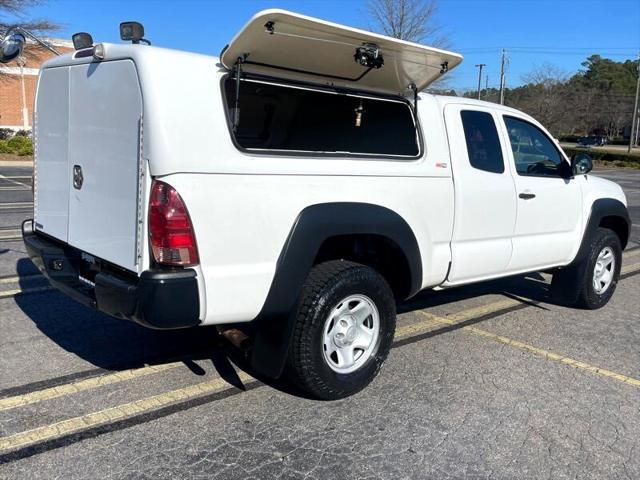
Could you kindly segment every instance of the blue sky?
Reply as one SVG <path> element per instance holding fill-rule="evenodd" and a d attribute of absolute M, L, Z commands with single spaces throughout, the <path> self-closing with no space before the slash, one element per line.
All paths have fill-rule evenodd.
<path fill-rule="evenodd" d="M 513 86 L 522 83 L 522 75 L 545 62 L 553 64 L 571 74 L 578 70 L 582 61 L 593 52 L 619 61 L 635 57 L 640 49 L 640 0 L 439 0 L 439 10 L 436 18 L 449 40 L 452 50 L 460 52 L 466 57 L 463 64 L 451 74 L 450 85 L 460 90 L 476 88 L 477 76 L 475 64 L 485 63 L 490 87 L 499 84 L 500 48 L 507 48 L 509 60 L 507 84 Z M 124 20 L 138 20 L 144 24 L 147 36 L 155 45 L 217 55 L 221 49 L 253 14 L 262 9 L 278 7 L 365 29 L 370 25 L 366 12 L 366 0 L 214 0 L 210 1 L 166 0 L 51 0 L 31 11 L 35 15 L 49 18 L 63 24 L 63 29 L 57 36 L 69 38 L 76 31 L 89 31 L 96 41 L 118 42 L 118 23 Z"/>

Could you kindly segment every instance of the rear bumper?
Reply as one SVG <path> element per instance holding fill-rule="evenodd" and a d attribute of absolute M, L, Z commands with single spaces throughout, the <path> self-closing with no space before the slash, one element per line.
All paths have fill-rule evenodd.
<path fill-rule="evenodd" d="M 118 318 L 131 320 L 148 327 L 158 329 L 171 329 L 191 327 L 199 324 L 200 305 L 196 273 L 194 269 L 172 270 L 146 270 L 138 277 L 100 260 L 95 258 L 90 264 L 86 258 L 92 258 L 79 250 L 33 231 L 32 220 L 26 220 L 22 226 L 22 236 L 30 259 L 54 287 L 81 303 Z"/>

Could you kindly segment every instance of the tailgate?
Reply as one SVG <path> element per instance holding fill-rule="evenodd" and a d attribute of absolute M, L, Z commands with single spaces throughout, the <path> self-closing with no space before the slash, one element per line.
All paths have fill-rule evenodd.
<path fill-rule="evenodd" d="M 140 142 L 142 111 L 142 98 L 135 66 L 131 59 L 44 69 L 40 77 L 36 105 L 36 191 L 34 199 L 35 229 L 63 241 L 78 249 L 132 271 L 138 271 L 140 208 Z"/>

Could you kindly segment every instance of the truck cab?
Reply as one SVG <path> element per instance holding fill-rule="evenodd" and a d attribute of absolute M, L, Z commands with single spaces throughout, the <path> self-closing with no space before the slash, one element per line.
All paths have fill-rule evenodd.
<path fill-rule="evenodd" d="M 96 44 L 46 62 L 39 76 L 35 113 L 34 219 L 23 226 L 23 237 L 31 259 L 53 285 L 82 303 L 111 315 L 161 329 L 212 326 L 243 340 L 254 368 L 274 378 L 285 372 L 313 396 L 336 399 L 357 392 L 376 376 L 393 342 L 397 302 L 424 290 L 445 288 L 537 270 L 554 271 L 553 291 L 563 301 L 589 308 L 603 307 L 614 292 L 630 227 L 624 194 L 618 185 L 588 175 L 592 161 L 585 155 L 569 160 L 542 125 L 521 111 L 485 102 L 420 92 L 463 60 L 459 54 L 386 37 L 281 10 L 266 10 L 255 15 L 216 58 L 137 44 Z"/>

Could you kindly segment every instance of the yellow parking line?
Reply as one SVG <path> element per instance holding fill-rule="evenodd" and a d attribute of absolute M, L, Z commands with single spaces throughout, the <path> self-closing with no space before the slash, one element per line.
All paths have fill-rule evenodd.
<path fill-rule="evenodd" d="M 29 274 L 31 275 L 18 276 L 14 276 L 10 277 L 0 278 L 0 285 L 7 284 L 17 283 L 25 281 L 31 281 L 37 279 L 43 279 L 44 277 L 40 274 Z"/>
<path fill-rule="evenodd" d="M 32 392 L 24 394 L 0 399 L 0 411 L 2 411 L 59 397 L 95 388 L 134 379 L 144 376 L 170 370 L 182 365 L 182 362 L 175 362 L 164 364 L 120 371 L 77 381 Z"/>
<path fill-rule="evenodd" d="M 22 239 L 22 234 L 21 230 L 3 230 L 5 231 L 0 231 L 0 240 L 7 240 Z"/>
<path fill-rule="evenodd" d="M 213 380 L 182 388 L 55 423 L 5 437 L 0 438 L 0 451 L 6 451 L 113 422 L 128 417 L 156 409 L 172 403 L 223 390 L 229 386 L 225 380 L 218 378 Z M 140 377 L 176 368 L 182 362 L 175 362 L 169 364 L 152 366 L 118 372 L 78 381 L 21 395 L 0 399 L 0 411 L 14 408 Z M 549 351 L 472 326 L 463 326 L 462 329 L 477 335 L 533 354 L 537 356 L 625 383 L 640 388 L 639 380 Z M 507 299 L 471 308 L 443 317 L 435 316 L 423 311 L 416 311 L 425 319 L 396 330 L 396 339 L 422 333 L 438 325 L 453 325 L 522 304 L 518 299 Z M 51 287 L 38 287 L 38 288 L 0 292 L 0 297 L 48 289 Z M 238 375 L 243 382 L 253 379 L 247 374 L 239 370 Z M 640 267 L 640 263 L 626 266 L 628 272 Z"/>
<path fill-rule="evenodd" d="M 627 251 L 623 252 L 623 258 L 626 258 L 638 255 L 640 254 L 640 248 L 638 248 L 638 249 L 630 251 Z"/>
<path fill-rule="evenodd" d="M 489 339 L 533 354 L 537 356 L 601 376 L 608 377 L 635 387 L 640 387 L 640 380 L 577 360 L 558 353 L 553 352 L 522 342 L 472 326 L 467 326 L 460 328 L 481 337 Z M 447 325 L 455 325 L 460 322 L 447 318 L 434 316 L 419 310 L 419 314 L 426 317 L 428 322 L 436 322 Z"/>
<path fill-rule="evenodd" d="M 33 202 L 14 202 L 12 203 L 0 203 L 0 209 L 14 209 L 31 207 L 33 206 Z"/>
<path fill-rule="evenodd" d="M 149 366 L 117 372 L 107 374 L 35 391 L 28 393 L 0 399 L 0 411 L 7 410 L 87 390 L 117 383 L 176 368 L 180 366 L 183 362 L 175 362 L 163 365 Z M 509 299 L 492 303 L 478 307 L 471 308 L 454 314 L 448 317 L 457 321 L 462 321 L 516 305 L 521 302 Z M 441 321 L 420 321 L 396 330 L 396 338 L 422 333 L 430 327 L 441 325 Z"/>
<path fill-rule="evenodd" d="M 640 269 L 640 263 L 636 263 L 634 264 L 626 265 L 621 268 L 621 274 L 625 274 L 633 272 L 639 269 Z"/>
<path fill-rule="evenodd" d="M 208 394 L 220 392 L 231 386 L 228 382 L 221 378 L 216 379 L 167 392 L 84 415 L 65 420 L 52 424 L 0 438 L 0 452 L 7 451 L 70 434 L 75 433 L 94 427 L 114 422 L 131 416 L 158 409 L 175 402 L 182 401 Z M 238 375 L 241 381 L 245 382 L 254 379 L 245 373 L 239 370 Z"/>
<path fill-rule="evenodd" d="M 53 288 L 50 286 L 44 286 L 42 287 L 37 287 L 25 289 L 19 288 L 10 290 L 0 291 L 0 299 L 5 298 L 12 297 L 16 295 L 23 294 L 39 292 L 50 290 Z"/>
<path fill-rule="evenodd" d="M 451 315 L 447 315 L 446 320 L 453 324 L 479 317 L 491 313 L 522 304 L 520 301 L 513 299 L 507 299 L 472 308 L 467 309 Z M 396 329 L 395 338 L 401 338 L 425 332 L 432 327 L 443 323 L 441 318 L 422 311 L 416 311 L 422 316 L 426 316 L 425 320 L 414 322 L 412 324 Z"/>

